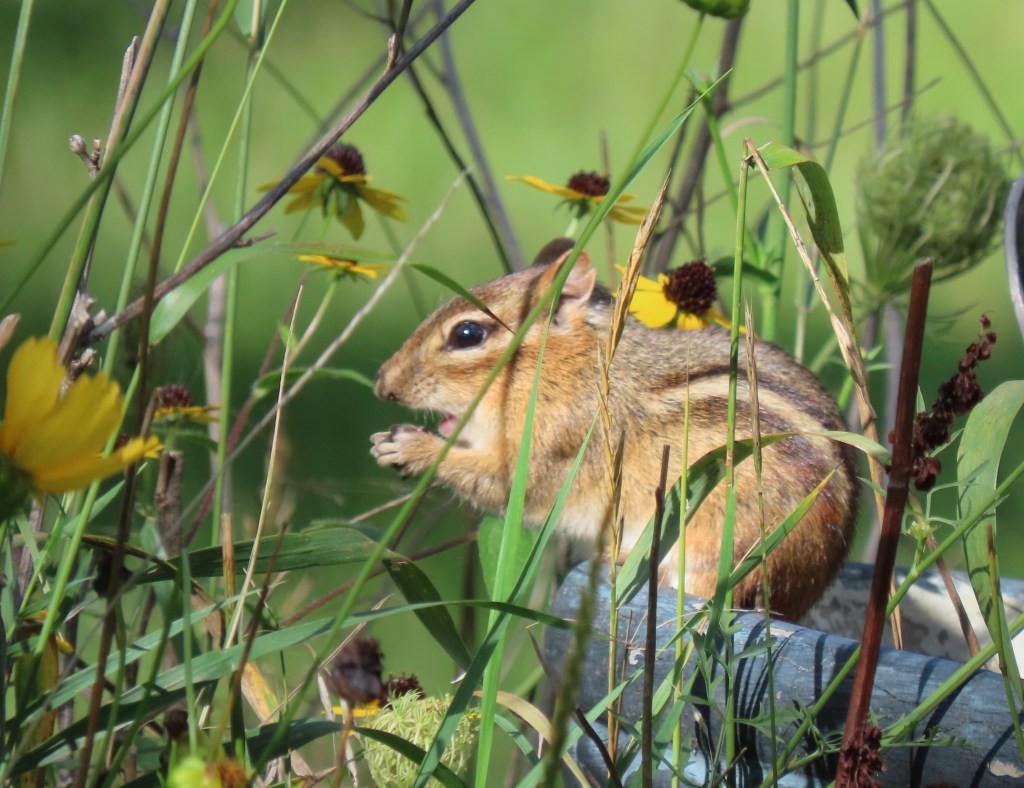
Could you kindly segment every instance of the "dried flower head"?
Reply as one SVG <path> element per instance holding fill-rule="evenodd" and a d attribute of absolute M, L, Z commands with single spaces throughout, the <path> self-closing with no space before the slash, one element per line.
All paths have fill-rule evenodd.
<path fill-rule="evenodd" d="M 383 657 L 378 642 L 374 637 L 356 637 L 343 648 L 331 666 L 326 677 L 329 685 L 334 692 L 352 707 L 383 703 L 387 697 L 382 679 Z"/>
<path fill-rule="evenodd" d="M 389 698 L 397 697 L 408 694 L 415 694 L 421 698 L 426 697 L 417 677 L 411 674 L 407 675 L 391 676 L 386 683 L 386 693 Z"/>
<path fill-rule="evenodd" d="M 915 262 L 925 255 L 934 259 L 935 282 L 959 274 L 976 264 L 990 250 L 1001 222 L 1001 210 L 1009 185 L 1004 167 L 988 139 L 953 118 L 913 118 L 899 135 L 875 155 L 860 164 L 858 175 L 857 213 L 868 282 L 878 296 L 885 298 L 908 288 Z"/>

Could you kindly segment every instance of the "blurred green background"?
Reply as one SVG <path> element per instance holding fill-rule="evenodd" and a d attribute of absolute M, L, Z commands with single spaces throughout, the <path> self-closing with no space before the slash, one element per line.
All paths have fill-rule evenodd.
<path fill-rule="evenodd" d="M 528 173 L 561 185 L 577 170 L 603 170 L 599 137 L 606 134 L 612 177 L 621 173 L 678 65 L 697 14 L 677 0 L 519 0 L 515 3 L 480 0 L 452 28 L 451 41 L 463 89 L 524 257 L 564 231 L 569 217 L 553 197 L 504 178 Z M 66 145 L 71 133 L 90 139 L 107 134 L 124 48 L 144 28 L 144 3 L 52 3 L 38 3 L 31 29 L 0 203 L 0 237 L 17 243 L 0 250 L 0 292 L 8 292 L 86 183 L 86 170 Z M 371 6 L 324 0 L 291 3 L 268 50 L 268 64 L 293 87 L 289 90 L 265 68 L 255 87 L 251 161 L 244 175 L 246 207 L 259 199 L 258 185 L 279 178 L 317 135 L 318 126 L 364 70 L 371 69 L 387 40 Z M 285 485 L 296 529 L 320 518 L 349 518 L 408 489 L 409 484 L 377 468 L 368 454 L 370 433 L 410 417 L 353 382 L 316 382 L 285 412 Z M 401 77 L 343 139 L 361 149 L 374 184 L 408 197 L 409 222 L 393 226 L 401 247 L 408 243 L 448 190 L 456 173 L 409 82 Z M 985 390 L 1023 374 L 1021 341 L 1011 309 L 1000 247 L 974 270 L 933 290 L 922 386 L 927 402 L 977 332 L 979 314 L 988 313 L 1000 338 L 995 355 L 978 373 Z M 1018 136 L 1024 125 L 1024 101 L 1020 89 L 1020 30 L 1024 28 L 1024 6 L 993 0 L 969 3 L 946 0 L 936 3 Z M 306 267 L 286 255 L 264 255 L 242 266 L 235 392 L 229 407 L 238 409 Z M 1007 150 L 1011 147 L 950 44 L 923 5 L 919 8 L 916 113 L 954 114 Z M 502 274 L 498 258 L 468 189 L 463 185 L 410 258 L 439 268 L 467 286 Z M 427 312 L 448 296 L 440 286 L 423 277 L 396 285 L 331 362 L 371 377 Z M 853 213 L 856 163 L 873 148 L 870 39 L 864 44 L 831 180 L 839 203 L 853 278 L 861 268 Z M 247 49 L 239 35 L 217 42 L 206 65 L 197 100 L 198 143 L 207 173 L 219 151 L 244 85 Z M 744 21 L 730 95 L 735 101 L 781 77 L 784 59 L 785 3 L 759 1 Z M 820 156 L 828 141 L 852 52 L 849 42 L 816 64 L 816 94 L 810 94 L 809 71 L 801 72 L 797 134 Z M 47 331 L 76 231 L 73 224 L 15 302 L 25 320 L 18 336 Z M 95 251 L 90 293 L 109 311 L 115 298 L 132 225 L 119 205 L 110 200 Z M 738 173 L 744 136 L 760 144 L 778 138 L 783 99 L 777 87 L 737 106 L 723 121 L 728 156 Z M 204 316 L 201 302 L 190 327 L 180 329 L 156 350 L 154 383 L 185 382 L 203 402 L 199 334 Z M 183 245 L 198 202 L 194 159 L 187 153 L 179 172 L 164 250 L 164 269 L 199 252 L 208 241 L 203 224 L 188 249 Z M 435 491 L 402 546 L 407 553 L 460 534 L 478 519 L 472 511 L 448 506 L 451 496 Z M 856 29 L 856 21 L 843 1 L 801 2 L 801 58 Z M 258 509 L 269 437 L 265 433 L 241 457 L 234 474 L 235 520 L 248 530 Z M 257 227 L 255 232 L 275 230 L 279 241 L 350 243 L 343 226 L 298 214 L 285 215 L 279 205 Z M 450 679 L 442 665 L 426 664 L 409 644 L 409 619 L 380 624 L 388 670 L 426 672 L 425 684 Z M 307 363 L 343 329 L 377 284 L 345 282 L 304 359 Z M 727 200 L 715 200 L 706 209 L 703 250 L 711 260 L 732 253 L 735 222 Z M 1024 497 L 1019 491 L 1003 508 L 1000 553 L 1008 574 L 1024 573 L 1019 536 Z M 897 11 L 885 20 L 888 103 L 899 102 L 902 82 L 904 15 Z M 230 224 L 239 176 L 234 146 L 214 185 L 212 202 L 220 223 Z M 713 74 L 726 24 L 708 18 L 690 65 L 699 75 Z M 446 95 L 434 77 L 439 54 L 434 48 L 417 67 L 441 116 L 467 155 Z M 124 161 L 119 174 L 128 193 L 136 200 L 153 139 L 148 133 Z M 463 560 L 447 556 L 423 563 L 444 594 L 461 595 Z M 791 321 L 805 274 L 789 248 L 782 316 Z M 0 63 L 8 64 L 19 4 L 0 3 Z M 629 188 L 645 206 L 658 188 L 667 151 Z M 167 36 L 141 102 L 149 108 L 168 68 L 172 42 Z M 300 325 L 311 316 L 328 282 L 325 274 L 313 274 L 302 300 Z M 388 252 L 388 236 L 369 212 L 362 247 Z M 820 309 L 813 316 L 807 356 L 812 357 L 829 334 Z M 614 226 L 615 262 L 624 262 L 632 243 L 632 229 Z M 206 479 L 208 462 L 194 449 L 188 471 L 193 492 Z M 710 158 L 703 196 L 708 200 L 722 191 L 722 176 Z M 768 208 L 768 192 L 754 179 L 750 198 L 754 215 Z M 606 270 L 605 236 L 600 232 L 590 246 L 600 271 Z M 1023 459 L 1021 428 L 1011 438 L 1006 467 Z M 331 576 L 315 587 L 297 585 L 296 596 L 315 596 L 338 579 Z M 678 92 L 659 126 L 685 106 L 685 90 Z M 684 242 L 677 249 L 673 266 L 697 256 Z M 838 363 L 825 372 L 826 382 L 837 391 L 841 370 Z M 792 322 L 785 322 L 778 341 L 792 343 Z M 951 481 L 954 464 L 948 451 L 942 483 Z M 935 498 L 952 519 L 952 497 Z"/>

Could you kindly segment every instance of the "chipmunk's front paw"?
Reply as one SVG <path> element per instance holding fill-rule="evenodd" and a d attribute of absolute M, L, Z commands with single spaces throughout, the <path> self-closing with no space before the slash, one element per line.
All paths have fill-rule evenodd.
<path fill-rule="evenodd" d="M 428 432 L 422 427 L 407 424 L 394 426 L 389 430 L 371 435 L 371 454 L 380 466 L 393 468 L 406 477 L 426 470 L 434 461 L 445 441 Z"/>

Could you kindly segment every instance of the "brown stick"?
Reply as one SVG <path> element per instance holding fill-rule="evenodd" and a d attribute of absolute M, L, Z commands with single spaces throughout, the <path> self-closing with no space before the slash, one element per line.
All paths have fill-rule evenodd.
<path fill-rule="evenodd" d="M 911 442 L 928 296 L 932 271 L 932 260 L 924 259 L 915 266 L 910 293 L 905 343 L 900 371 L 899 389 L 892 442 L 892 466 L 888 482 L 879 546 L 861 641 L 861 652 L 846 722 L 836 778 L 837 788 L 854 785 L 863 768 L 861 743 L 869 706 L 885 620 L 889 586 L 892 578 L 903 515 L 909 491 L 908 487 L 912 461 Z"/>
<path fill-rule="evenodd" d="M 153 306 L 224 253 L 237 246 L 244 236 L 288 191 L 322 157 L 341 135 L 351 127 L 397 77 L 413 62 L 459 17 L 473 4 L 474 0 L 461 0 L 449 13 L 409 49 L 408 53 L 399 58 L 393 68 L 383 73 L 351 110 L 307 151 L 300 159 L 245 215 L 218 237 L 204 250 L 178 271 L 165 279 L 154 288 L 152 295 Z M 121 312 L 113 316 L 97 327 L 87 338 L 88 343 L 98 342 L 113 331 L 141 314 L 145 305 L 141 298 L 130 304 Z"/>

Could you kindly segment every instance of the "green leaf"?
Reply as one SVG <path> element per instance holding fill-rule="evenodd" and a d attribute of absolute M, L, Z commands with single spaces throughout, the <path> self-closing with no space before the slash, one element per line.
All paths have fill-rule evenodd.
<path fill-rule="evenodd" d="M 468 301 L 512 333 L 515 332 L 494 313 L 476 296 L 457 282 L 436 268 L 421 264 L 409 264 L 410 267 L 426 275 L 454 292 Z"/>
<path fill-rule="evenodd" d="M 250 248 L 229 250 L 164 297 L 155 307 L 152 316 L 150 328 L 150 342 L 158 345 L 177 325 L 218 276 L 228 271 L 245 260 L 265 252 L 265 250 L 255 251 Z"/>
<path fill-rule="evenodd" d="M 826 172 L 820 164 L 787 147 L 773 142 L 758 151 L 769 170 L 774 170 L 795 167 L 803 179 L 796 179 L 796 184 L 814 240 L 825 262 L 835 291 L 842 304 L 844 315 L 851 315 L 848 270 L 844 248 L 841 224 L 833 191 Z"/>
<path fill-rule="evenodd" d="M 471 658 L 448 610 L 440 604 L 443 600 L 436 588 L 424 572 L 413 562 L 405 558 L 394 558 L 383 562 L 386 569 L 393 580 L 409 603 L 439 603 L 435 606 L 422 608 L 415 611 L 417 617 L 430 634 L 442 647 L 461 669 L 467 669 Z"/>
<path fill-rule="evenodd" d="M 391 733 L 367 727 L 357 727 L 356 729 L 361 735 L 384 744 L 415 763 L 422 763 L 426 755 L 426 751 L 412 743 Z M 432 776 L 443 785 L 453 788 L 465 788 L 465 783 L 449 768 L 442 763 L 438 763 L 434 768 Z"/>
<path fill-rule="evenodd" d="M 315 371 L 311 376 L 311 380 L 352 381 L 372 390 L 374 385 L 373 381 L 365 375 L 354 370 L 330 368 L 322 368 Z M 252 392 L 255 399 L 259 399 L 269 394 L 276 395 L 280 387 L 280 369 L 263 376 L 253 383 Z M 285 376 L 286 386 L 291 384 L 308 371 L 308 367 L 290 367 Z"/>
<path fill-rule="evenodd" d="M 1024 404 L 1024 381 L 1009 381 L 1002 384 L 989 394 L 973 409 L 964 428 L 959 445 L 957 474 L 960 487 L 959 511 L 961 519 L 971 518 L 992 498 L 997 488 L 999 464 L 1012 425 Z M 1019 701 L 1024 700 L 1024 692 L 1012 648 L 1007 639 L 1007 623 L 999 587 L 998 559 L 993 547 L 996 534 L 996 514 L 994 506 L 964 538 L 964 545 L 967 569 L 979 606 L 985 618 L 988 630 L 1007 668 Z"/>
<path fill-rule="evenodd" d="M 279 572 L 362 562 L 373 552 L 376 542 L 352 526 L 329 526 L 284 534 L 263 539 L 258 550 L 255 572 L 259 575 L 265 571 L 280 539 L 282 543 L 275 562 L 275 571 Z M 189 564 L 192 578 L 221 577 L 223 570 L 223 553 L 220 545 L 188 552 Z M 181 565 L 180 557 L 168 561 L 166 565 L 154 566 L 141 577 L 140 582 L 150 582 L 171 577 Z M 244 573 L 253 550 L 254 540 L 246 540 L 234 544 L 236 573 Z M 389 550 L 385 557 L 396 557 Z"/>

